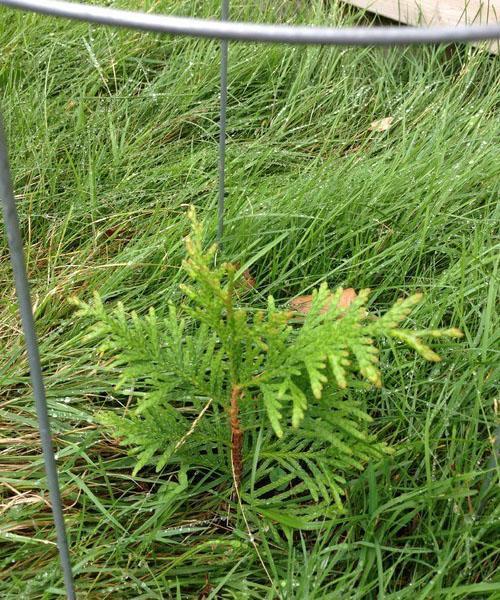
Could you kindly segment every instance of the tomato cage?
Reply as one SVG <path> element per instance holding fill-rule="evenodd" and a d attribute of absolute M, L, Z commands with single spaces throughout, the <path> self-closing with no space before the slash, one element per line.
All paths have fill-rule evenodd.
<path fill-rule="evenodd" d="M 500 24 L 421 27 L 382 26 L 372 27 L 350 27 L 342 28 L 229 22 L 229 0 L 221 0 L 221 17 L 219 21 L 126 11 L 112 8 L 54 0 L 0 0 L 0 5 L 50 16 L 71 19 L 99 25 L 181 36 L 220 40 L 220 112 L 219 116 L 217 238 L 219 243 L 223 241 L 224 225 L 226 127 L 228 52 L 228 42 L 251 42 L 308 45 L 356 46 L 360 47 L 491 41 L 500 39 Z M 73 578 L 62 508 L 56 462 L 53 447 L 39 351 L 19 223 L 13 191 L 5 135 L 0 116 L 0 195 L 8 241 L 16 291 L 25 339 L 49 493 L 67 598 L 71 600 L 75 598 Z M 482 486 L 489 485 L 487 477 Z M 496 435 L 498 447 L 500 435 Z"/>

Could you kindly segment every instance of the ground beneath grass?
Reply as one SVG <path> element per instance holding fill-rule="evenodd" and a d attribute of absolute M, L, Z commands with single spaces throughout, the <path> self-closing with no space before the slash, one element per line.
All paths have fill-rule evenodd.
<path fill-rule="evenodd" d="M 383 49 L 302 48 L 231 44 L 230 54 L 225 255 L 249 267 L 257 283 L 246 300 L 259 307 L 270 292 L 281 303 L 320 284 L 373 288 L 373 311 L 384 307 L 405 293 L 422 290 L 427 298 L 413 317 L 418 326 L 457 326 L 465 333 L 463 341 L 438 344 L 443 363 L 424 365 L 409 352 L 384 350 L 385 386 L 364 396 L 377 434 L 397 451 L 349 481 L 344 512 L 316 518 L 299 530 L 284 501 L 276 512 L 264 514 L 247 503 L 242 511 L 231 499 L 231 473 L 209 472 L 194 474 L 188 487 L 178 484 L 175 464 L 159 474 L 145 469 L 132 478 L 134 460 L 92 421 L 95 410 L 127 402 L 113 390 L 113 377 L 103 372 L 95 349 L 84 338 L 84 328 L 67 299 L 74 295 L 87 300 L 95 289 L 110 303 L 119 300 L 141 313 L 152 305 L 160 315 L 179 294 L 186 204 L 195 204 L 212 238 L 215 231 L 219 51 L 217 43 L 90 27 L 0 9 L 0 93 L 10 144 L 14 181 L 26 250 L 78 597 L 102 599 L 217 598 L 409 598 L 500 598 L 498 571 L 499 510 L 496 463 L 490 461 L 490 485 L 484 483 L 493 446 L 498 375 L 498 197 L 500 186 L 499 59 L 467 46 Z M 4 237 L 0 242 L 0 593 L 2 598 L 49 599 L 64 596 L 45 481 L 33 401 Z M 358 24 L 363 16 L 334 2 L 232 2 L 232 18 L 265 21 Z M 125 0 L 106 4 L 175 14 L 218 16 L 218 2 Z M 391 117 L 390 128 L 370 127 L 374 121 Z M 247 472 L 258 449 L 246 448 Z"/>

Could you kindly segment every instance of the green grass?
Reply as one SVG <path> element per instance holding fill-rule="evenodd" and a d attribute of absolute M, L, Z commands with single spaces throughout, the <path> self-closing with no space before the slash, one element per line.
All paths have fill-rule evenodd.
<path fill-rule="evenodd" d="M 218 43 L 95 28 L 1 9 L 0 14 L 0 88 L 35 309 L 78 598 L 215 598 L 358 599 L 500 598 L 498 471 L 491 472 L 491 485 L 482 487 L 493 446 L 498 369 L 498 196 L 500 188 L 499 60 L 471 47 L 430 47 L 387 50 L 231 45 L 228 123 L 226 257 L 249 265 L 258 285 L 247 300 L 259 306 L 271 292 L 281 303 L 322 283 L 373 288 L 373 311 L 382 308 L 407 291 L 423 290 L 427 299 L 413 318 L 421 326 L 458 326 L 465 334 L 463 341 L 438 344 L 444 362 L 430 367 L 406 352 L 385 350 L 385 388 L 365 395 L 378 437 L 395 446 L 396 455 L 374 464 L 349 484 L 345 513 L 314 520 L 297 530 L 286 501 L 266 514 L 230 502 L 231 474 L 199 473 L 187 487 L 178 482 L 175 468 L 156 475 L 146 469 L 132 478 L 133 460 L 91 421 L 95 409 L 120 403 L 94 349 L 84 342 L 84 329 L 67 299 L 73 294 L 87 300 L 95 289 L 109 302 L 119 300 L 142 313 L 151 305 L 161 314 L 178 294 L 187 204 L 194 204 L 207 225 L 207 237 L 214 237 L 217 178 Z M 0 245 L 0 594 L 3 598 L 50 599 L 64 596 L 46 490 L 34 406 L 4 236 Z M 329 24 L 360 22 L 363 16 L 334 2 L 237 2 L 232 3 L 232 18 Z M 199 16 L 217 16 L 218 2 L 123 0 L 112 5 Z M 370 122 L 391 115 L 395 121 L 387 132 L 370 131 Z M 247 478 L 259 447 L 247 449 Z"/>

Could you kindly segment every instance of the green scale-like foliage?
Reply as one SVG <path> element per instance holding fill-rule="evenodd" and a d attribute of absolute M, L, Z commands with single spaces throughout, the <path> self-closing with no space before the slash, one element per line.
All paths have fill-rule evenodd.
<path fill-rule="evenodd" d="M 364 289 L 347 309 L 337 307 L 343 289 L 331 293 L 325 283 L 314 293 L 310 311 L 302 318 L 290 311 L 279 309 L 270 296 L 265 310 L 240 306 L 237 300 L 242 277 L 236 267 L 229 263 L 214 267 L 216 245 L 205 251 L 202 245 L 202 228 L 191 210 L 192 234 L 186 240 L 187 258 L 182 265 L 191 282 L 181 287 L 187 301 L 179 308 L 170 305 L 167 318 L 159 319 L 152 308 L 146 317 L 126 313 L 121 304 L 109 311 L 97 295 L 92 305 L 77 301 L 81 314 L 93 318 L 89 338 L 96 341 L 110 371 L 120 373 L 116 388 L 135 400 L 128 411 L 112 410 L 99 413 L 97 419 L 137 457 L 135 472 L 150 463 L 160 470 L 168 464 L 179 463 L 185 469 L 215 469 L 230 474 L 230 431 L 228 418 L 231 390 L 238 386 L 242 426 L 246 433 L 244 454 L 247 458 L 241 492 L 268 505 L 290 497 L 334 502 L 339 508 L 347 476 L 390 450 L 382 443 L 378 442 L 367 432 L 371 419 L 354 393 L 362 385 L 382 386 L 376 340 L 390 337 L 409 346 L 427 360 L 438 361 L 439 357 L 421 340 L 425 337 L 455 337 L 461 335 L 456 329 L 411 331 L 399 327 L 421 298 L 418 294 L 397 302 L 382 317 L 375 318 L 364 309 L 370 292 Z M 244 479 L 251 469 L 251 481 Z M 354 392 L 342 391 L 353 386 Z"/>

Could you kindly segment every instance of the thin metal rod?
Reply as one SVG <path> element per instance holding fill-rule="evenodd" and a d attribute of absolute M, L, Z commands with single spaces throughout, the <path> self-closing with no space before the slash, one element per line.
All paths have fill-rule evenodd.
<path fill-rule="evenodd" d="M 228 73 L 228 40 L 221 40 L 221 47 L 220 84 L 220 114 L 219 137 L 219 176 L 217 230 L 217 242 L 221 248 L 224 225 L 225 193 L 225 165 L 226 143 L 226 125 Z M 221 20 L 227 21 L 229 17 L 229 0 L 222 0 L 221 9 Z"/>
<path fill-rule="evenodd" d="M 336 28 L 243 23 L 208 20 L 170 16 L 128 11 L 86 4 L 81 4 L 56 0 L 0 0 L 0 4 L 12 7 L 45 14 L 113 26 L 197 37 L 244 41 L 277 42 L 297 44 L 348 45 L 353 46 L 382 46 L 475 41 L 500 39 L 500 24 L 438 27 L 370 27 Z"/>
<path fill-rule="evenodd" d="M 75 600 L 73 580 L 60 495 L 57 470 L 52 441 L 37 339 L 31 301 L 18 217 L 12 187 L 7 147 L 1 114 L 0 117 L 0 200 L 2 204 L 4 219 L 8 240 L 17 296 L 27 350 L 33 391 L 38 419 L 43 455 L 52 510 L 56 531 L 60 559 L 63 572 L 66 591 L 68 600 Z"/>

